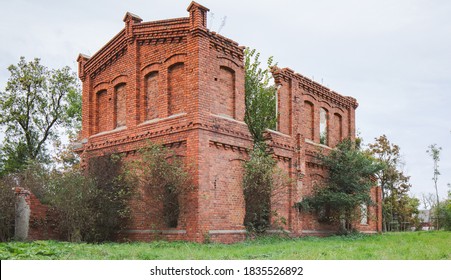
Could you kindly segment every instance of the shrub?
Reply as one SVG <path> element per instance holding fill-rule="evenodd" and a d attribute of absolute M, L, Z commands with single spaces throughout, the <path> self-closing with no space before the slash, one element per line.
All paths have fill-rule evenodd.
<path fill-rule="evenodd" d="M 35 179 L 32 180 L 33 176 L 26 176 L 42 189 L 30 188 L 33 192 L 37 191 L 41 200 L 48 204 L 57 215 L 57 229 L 64 239 L 75 242 L 81 241 L 98 242 L 114 240 L 115 234 L 126 222 L 129 212 L 129 200 L 131 196 L 131 187 L 123 183 L 121 171 L 121 158 L 114 154 L 88 158 L 86 170 L 82 170 L 76 165 L 62 171 L 54 170 L 48 173 L 48 178 L 44 184 Z M 34 178 L 43 178 L 46 176 L 35 176 Z"/>
<path fill-rule="evenodd" d="M 134 160 L 127 162 L 125 175 L 127 184 L 139 186 L 143 188 L 156 202 L 149 205 L 148 213 L 155 216 L 154 222 L 161 217 L 165 227 L 176 228 L 179 223 L 179 216 L 183 209 L 184 205 L 182 197 L 192 188 L 191 176 L 182 160 L 172 151 L 158 144 L 149 143 L 147 147 L 139 150 Z"/>
<path fill-rule="evenodd" d="M 438 216 L 439 221 L 440 229 L 445 229 L 443 230 L 451 231 L 451 190 L 449 190 L 447 199 L 444 200 L 439 203 L 439 207 L 434 207 L 432 211 L 435 220 Z"/>
<path fill-rule="evenodd" d="M 13 179 L 9 176 L 5 176 L 0 179 L 0 241 L 4 242 L 10 240 L 14 235 L 15 208 L 15 194 L 13 188 L 15 184 L 10 180 Z"/>
<path fill-rule="evenodd" d="M 61 172 L 53 171 L 46 187 L 45 201 L 48 201 L 52 208 L 57 214 L 57 228 L 62 238 L 72 242 L 78 242 L 84 240 L 90 240 L 95 231 L 94 224 L 95 226 L 96 214 L 92 206 L 96 198 L 99 194 L 98 190 L 93 180 L 85 176 L 78 170 L 70 170 L 72 171 Z"/>
<path fill-rule="evenodd" d="M 78 164 L 67 165 L 62 170 L 46 168 L 42 163 L 30 162 L 22 171 L 4 176 L 0 179 L 0 240 L 6 240 L 12 237 L 14 230 L 15 201 L 13 187 L 21 187 L 32 192 L 43 204 L 48 205 L 58 231 L 62 238 L 71 241 L 85 241 L 96 242 L 113 240 L 117 231 L 126 223 L 129 216 L 129 200 L 132 195 L 133 185 L 127 185 L 123 179 L 121 157 L 114 154 L 88 158 L 87 170 L 82 170 Z M 51 217 L 46 217 L 40 223 L 45 226 Z"/>
<path fill-rule="evenodd" d="M 96 190 L 95 195 L 90 201 L 91 210 L 95 220 L 91 234 L 87 237 L 86 241 L 100 241 L 113 240 L 116 232 L 124 227 L 130 217 L 130 211 L 129 202 L 134 192 L 134 186 L 130 184 L 125 183 L 122 167 L 122 157 L 116 154 L 110 154 L 102 156 L 90 158 L 88 162 L 87 177 L 94 182 Z"/>
<path fill-rule="evenodd" d="M 338 144 L 335 149 L 326 154 L 319 153 L 317 156 L 319 161 L 328 171 L 328 176 L 323 185 L 316 186 L 313 195 L 305 197 L 298 205 L 301 210 L 314 210 L 318 213 L 324 212 L 324 219 L 334 222 L 340 222 L 341 227 L 340 231 L 344 233 L 353 232 L 352 225 L 360 216 L 359 209 L 362 204 L 370 205 L 372 203 L 370 195 L 370 190 L 374 183 L 373 178 L 374 174 L 384 167 L 369 155 L 361 151 L 357 145 L 349 139 L 346 139 Z"/>
<path fill-rule="evenodd" d="M 284 173 L 276 164 L 276 160 L 272 156 L 265 151 L 265 145 L 257 145 L 250 155 L 250 159 L 244 163 L 243 190 L 245 201 L 245 215 L 244 224 L 249 232 L 259 234 L 263 233 L 272 226 L 282 227 L 285 222 L 285 218 L 278 215 L 275 210 L 271 210 L 278 202 L 285 198 L 287 188 L 291 183 L 290 179 Z"/>

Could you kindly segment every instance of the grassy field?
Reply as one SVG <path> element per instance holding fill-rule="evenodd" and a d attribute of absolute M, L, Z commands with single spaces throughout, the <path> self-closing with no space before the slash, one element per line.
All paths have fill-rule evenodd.
<path fill-rule="evenodd" d="M 94 244 L 48 241 L 0 243 L 0 259 L 65 259 L 73 260 L 78 259 L 95 260 L 102 259 L 123 260 L 127 259 L 152 260 L 184 260 L 188 259 L 209 260 L 247 260 L 254 259 L 261 260 L 265 259 L 276 260 L 288 259 L 321 260 L 451 260 L 451 232 L 416 232 L 388 233 L 381 235 L 363 236 L 365 235 L 336 236 L 324 238 L 307 237 L 294 239 L 287 239 L 275 237 L 266 237 L 230 245 L 218 244 L 200 244 L 184 242 L 172 242 L 158 241 L 147 243 L 114 243 Z"/>

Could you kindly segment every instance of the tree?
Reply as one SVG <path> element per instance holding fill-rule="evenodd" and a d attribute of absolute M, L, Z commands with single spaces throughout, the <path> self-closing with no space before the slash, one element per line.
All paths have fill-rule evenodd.
<path fill-rule="evenodd" d="M 383 168 L 382 164 L 376 160 L 369 154 L 364 152 L 348 138 L 337 145 L 335 149 L 326 154 L 318 153 L 317 158 L 320 164 L 328 170 L 326 181 L 323 186 L 316 186 L 316 188 L 311 196 L 306 196 L 302 201 L 298 203 L 300 210 L 316 210 L 317 213 L 324 212 L 327 219 L 332 222 L 336 222 L 340 221 L 340 231 L 344 232 L 348 232 L 352 230 L 352 225 L 359 217 L 358 211 L 361 205 L 370 205 L 373 203 L 370 196 L 370 189 L 374 184 L 373 179 L 375 174 Z"/>
<path fill-rule="evenodd" d="M 426 193 L 422 193 L 421 200 L 422 203 L 425 210 L 431 210 L 435 203 L 434 204 L 435 197 L 434 199 L 434 194 L 430 193 L 424 194 Z"/>
<path fill-rule="evenodd" d="M 58 139 L 58 128 L 64 127 L 74 129 L 80 128 L 81 112 L 81 95 L 76 76 L 67 66 L 53 71 L 40 64 L 40 60 L 36 58 L 28 63 L 23 56 L 17 64 L 8 67 L 10 75 L 4 92 L 0 92 L 0 125 L 5 128 L 5 136 L 4 141 L 0 148 L 0 156 L 1 166 L 0 175 L 22 169 L 28 161 L 36 160 L 44 162 L 49 158 L 47 146 L 49 140 Z"/>
<path fill-rule="evenodd" d="M 376 138 L 374 143 L 368 145 L 369 149 L 367 150 L 385 167 L 375 174 L 375 175 L 382 190 L 383 227 L 384 231 L 398 229 L 400 225 L 406 225 L 406 223 L 412 222 L 408 213 L 410 213 L 410 217 L 418 211 L 418 209 L 414 210 L 411 207 L 413 199 L 409 197 L 408 193 L 412 185 L 409 183 L 410 177 L 405 175 L 402 170 L 403 164 L 400 152 L 400 148 L 398 145 L 391 143 L 385 135 L 379 136 L 381 137 Z"/>
<path fill-rule="evenodd" d="M 449 183 L 447 184 L 448 188 L 448 192 L 447 199 L 440 203 L 439 207 L 440 209 L 439 214 L 440 212 L 440 216 L 438 217 L 440 221 L 440 225 L 446 230 L 451 231 L 451 184 Z"/>
<path fill-rule="evenodd" d="M 419 224 L 419 210 L 420 200 L 415 197 L 411 197 L 408 195 L 403 195 L 398 198 L 398 200 L 395 205 L 394 210 L 396 212 L 398 221 L 399 229 L 403 231 L 408 230 L 411 226 L 416 228 Z"/>
<path fill-rule="evenodd" d="M 433 144 L 428 147 L 429 148 L 426 152 L 430 155 L 433 160 L 434 164 L 433 169 L 433 176 L 432 180 L 434 181 L 434 185 L 436 193 L 436 208 L 437 214 L 436 212 L 436 217 L 440 216 L 439 210 L 440 210 L 439 204 L 440 202 L 439 198 L 437 182 L 438 182 L 438 176 L 440 175 L 438 163 L 440 160 L 440 152 L 442 148 L 437 146 L 436 144 Z M 439 220 L 437 217 L 436 222 L 436 228 L 439 229 Z"/>
<path fill-rule="evenodd" d="M 272 57 L 268 58 L 266 69 L 261 69 L 260 54 L 255 51 L 248 48 L 245 51 L 245 121 L 253 138 L 254 147 L 250 154 L 250 158 L 244 164 L 243 189 L 246 210 L 244 223 L 249 232 L 254 233 L 263 233 L 272 225 L 273 226 L 277 223 L 284 223 L 284 217 L 279 217 L 277 213 L 271 210 L 273 205 L 270 203 L 277 203 L 283 193 L 291 183 L 290 179 L 281 169 L 277 167 L 277 162 L 268 151 L 264 138 L 264 134 L 267 129 L 275 129 L 277 121 L 276 104 L 276 98 L 277 90 L 275 86 L 271 84 L 272 75 L 271 70 L 275 65 Z"/>
<path fill-rule="evenodd" d="M 276 106 L 276 87 L 270 84 L 272 76 L 270 70 L 274 66 L 272 57 L 269 58 L 267 62 L 267 69 L 261 70 L 259 58 L 261 53 L 257 53 L 255 49 L 251 50 L 246 47 L 245 52 L 245 121 L 254 140 L 254 146 L 263 143 L 264 139 L 263 135 L 266 129 L 275 129 L 277 121 Z"/>

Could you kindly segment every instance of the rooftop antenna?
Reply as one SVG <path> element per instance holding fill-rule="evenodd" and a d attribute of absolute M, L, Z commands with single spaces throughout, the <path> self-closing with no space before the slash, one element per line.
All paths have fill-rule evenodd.
<path fill-rule="evenodd" d="M 209 12 L 208 14 L 209 18 L 208 22 L 209 26 L 209 29 L 212 30 L 213 30 L 213 25 L 215 17 L 215 14 L 213 12 Z"/>
<path fill-rule="evenodd" d="M 225 25 L 226 24 L 227 16 L 223 16 L 225 17 L 222 17 L 220 26 L 219 27 L 217 33 L 220 33 L 222 29 Z"/>

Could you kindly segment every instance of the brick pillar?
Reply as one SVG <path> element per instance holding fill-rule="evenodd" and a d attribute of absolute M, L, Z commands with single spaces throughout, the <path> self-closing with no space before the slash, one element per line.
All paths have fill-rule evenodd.
<path fill-rule="evenodd" d="M 382 219 L 383 221 L 382 212 L 382 189 L 380 186 L 376 186 L 376 206 L 377 214 L 376 212 L 377 218 L 377 222 L 376 231 L 380 233 L 381 231 L 382 233 Z"/>
<path fill-rule="evenodd" d="M 129 78 L 127 82 L 127 110 L 126 108 L 127 116 L 126 125 L 129 127 L 134 127 L 139 123 L 140 119 L 139 115 L 140 115 L 139 109 L 140 103 L 139 97 L 140 95 L 140 66 L 139 47 L 135 39 L 134 30 L 133 31 L 134 26 L 142 22 L 142 19 L 138 16 L 131 13 L 127 12 L 123 20 L 125 24 L 125 31 L 129 47 L 130 50 L 128 54 L 130 61 L 135 61 L 135 66 L 133 70 L 129 74 Z"/>
<path fill-rule="evenodd" d="M 86 75 L 85 70 L 85 65 L 87 61 L 88 61 L 90 57 L 84 54 L 80 54 L 77 59 L 78 65 L 78 75 L 82 83 L 82 100 L 83 98 L 82 105 L 82 138 L 86 138 L 94 132 L 89 130 L 93 128 L 92 119 L 93 117 L 90 108 L 91 101 L 92 97 L 90 97 L 91 93 L 90 92 L 90 78 Z"/>
<path fill-rule="evenodd" d="M 349 120 L 349 136 L 351 140 L 355 140 L 356 135 L 355 120 L 355 110 L 357 109 L 358 105 L 358 104 L 355 99 L 351 97 L 346 97 L 349 99 L 350 99 L 353 104 L 349 108 L 348 113 L 349 117 L 348 122 Z"/>
<path fill-rule="evenodd" d="M 15 240 L 23 241 L 28 239 L 29 225 L 30 215 L 30 210 L 29 199 L 30 193 L 22 188 L 16 188 L 15 191 L 16 195 L 15 212 L 15 232 L 14 236 Z"/>

